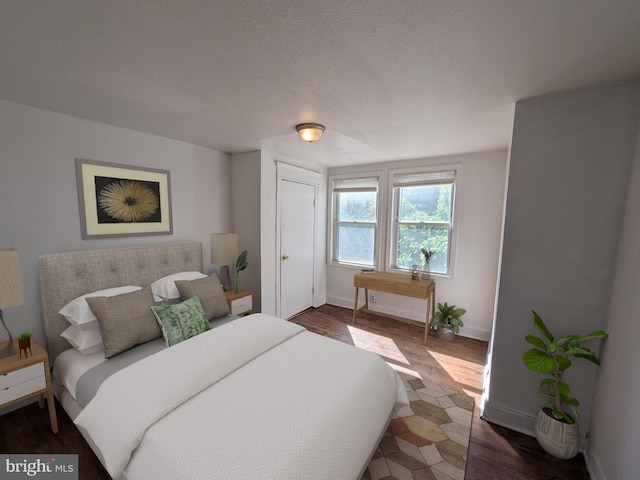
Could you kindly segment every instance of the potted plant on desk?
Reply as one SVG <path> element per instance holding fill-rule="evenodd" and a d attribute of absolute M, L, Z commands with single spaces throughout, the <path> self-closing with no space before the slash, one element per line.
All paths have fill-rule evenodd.
<path fill-rule="evenodd" d="M 538 441 L 545 451 L 560 459 L 568 459 L 575 456 L 579 449 L 579 436 L 577 423 L 578 413 L 575 407 L 579 406 L 579 401 L 571 396 L 571 389 L 563 378 L 572 363 L 569 357 L 582 358 L 600 366 L 597 354 L 581 345 L 590 341 L 606 338 L 608 334 L 602 330 L 597 330 L 585 336 L 569 335 L 556 340 L 537 313 L 532 310 L 535 327 L 542 333 L 544 338 L 540 338 L 533 335 L 526 335 L 525 340 L 535 347 L 523 353 L 522 358 L 526 367 L 533 372 L 548 375 L 540 383 L 538 390 L 539 395 L 551 397 L 552 401 L 539 410 L 534 429 Z M 571 410 L 573 416 L 566 412 L 567 407 Z"/>
<path fill-rule="evenodd" d="M 463 321 L 459 318 L 467 311 L 464 309 L 458 308 L 454 305 L 449 306 L 446 302 L 444 304 L 440 303 L 437 304 L 439 310 L 431 319 L 429 323 L 430 328 L 437 329 L 436 336 L 442 340 L 451 341 L 455 340 L 455 336 L 459 333 L 459 328 L 463 326 Z"/>

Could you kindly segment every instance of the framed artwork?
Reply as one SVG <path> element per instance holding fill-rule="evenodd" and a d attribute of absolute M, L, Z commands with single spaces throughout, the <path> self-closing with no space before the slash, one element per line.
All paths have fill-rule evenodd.
<path fill-rule="evenodd" d="M 76 165 L 82 238 L 87 239 L 124 236 L 172 234 L 171 202 L 170 191 L 170 171 L 94 161 L 76 158 Z"/>

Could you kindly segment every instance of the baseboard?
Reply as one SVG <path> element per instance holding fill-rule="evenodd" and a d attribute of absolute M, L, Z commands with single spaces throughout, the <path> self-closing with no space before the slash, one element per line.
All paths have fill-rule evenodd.
<path fill-rule="evenodd" d="M 604 472 L 596 454 L 590 449 L 588 443 L 583 454 L 588 473 L 589 473 L 591 480 L 606 480 L 606 476 Z"/>
<path fill-rule="evenodd" d="M 369 310 L 373 312 L 377 311 L 383 314 L 410 319 L 424 324 L 424 315 L 421 313 L 419 314 L 414 311 L 407 311 L 403 310 L 386 308 L 377 304 L 369 303 Z M 490 341 L 490 332 L 485 330 L 472 327 L 462 327 L 460 331 L 460 335 L 466 337 L 486 341 Z M 344 308 L 353 309 L 353 299 L 349 299 L 341 297 L 327 297 L 327 303 L 331 305 L 339 306 Z"/>
<path fill-rule="evenodd" d="M 535 436 L 534 428 L 536 417 L 524 412 L 512 409 L 488 400 L 484 405 L 484 409 L 481 413 L 481 418 L 487 421 L 510 429 L 529 436 Z"/>

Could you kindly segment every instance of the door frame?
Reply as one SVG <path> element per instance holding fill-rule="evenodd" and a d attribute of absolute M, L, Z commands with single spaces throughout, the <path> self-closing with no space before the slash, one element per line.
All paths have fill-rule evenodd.
<path fill-rule="evenodd" d="M 276 255 L 276 277 L 275 282 L 276 292 L 276 316 L 280 317 L 281 313 L 281 248 L 282 206 L 281 181 L 289 181 L 308 185 L 314 187 L 314 209 L 313 256 L 314 260 L 313 264 L 312 293 L 312 306 L 317 308 L 316 297 L 317 276 L 318 228 L 318 196 L 321 185 L 322 175 L 318 172 L 295 166 L 281 162 L 276 162 L 276 247 L 275 251 Z"/>

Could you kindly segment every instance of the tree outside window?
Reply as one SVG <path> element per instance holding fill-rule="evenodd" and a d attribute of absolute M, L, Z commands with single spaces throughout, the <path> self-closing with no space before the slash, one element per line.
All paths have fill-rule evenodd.
<path fill-rule="evenodd" d="M 455 172 L 433 172 L 418 174 L 394 175 L 394 216 L 393 243 L 395 247 L 391 254 L 391 265 L 397 269 L 410 270 L 415 264 L 421 270 L 424 263 L 421 248 L 435 252 L 430 261 L 430 269 L 432 273 L 448 274 L 449 268 L 453 197 Z"/>
<path fill-rule="evenodd" d="M 334 207 L 332 260 L 338 262 L 369 266 L 375 266 L 375 255 L 377 219 L 378 178 L 335 179 L 332 185 L 333 203 Z"/>

